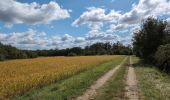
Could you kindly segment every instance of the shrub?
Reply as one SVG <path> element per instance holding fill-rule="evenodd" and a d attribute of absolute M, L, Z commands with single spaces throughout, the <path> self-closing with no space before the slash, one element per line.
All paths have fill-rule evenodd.
<path fill-rule="evenodd" d="M 156 65 L 159 66 L 160 69 L 166 72 L 170 73 L 170 44 L 165 44 L 167 45 L 162 45 L 160 46 L 155 54 L 155 57 Z"/>
<path fill-rule="evenodd" d="M 2 54 L 0 54 L 0 61 L 1 61 L 5 60 L 5 56 Z"/>
<path fill-rule="evenodd" d="M 18 57 L 16 58 L 21 59 L 26 59 L 27 57 L 26 53 L 22 52 L 19 52 L 18 55 Z"/>
<path fill-rule="evenodd" d="M 71 53 L 73 52 L 70 53 L 66 56 L 77 56 L 77 54 L 75 53 Z"/>

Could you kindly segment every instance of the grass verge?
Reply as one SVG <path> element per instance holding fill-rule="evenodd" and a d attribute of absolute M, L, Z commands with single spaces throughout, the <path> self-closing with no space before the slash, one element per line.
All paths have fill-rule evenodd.
<path fill-rule="evenodd" d="M 95 100 L 122 100 L 126 97 L 124 96 L 125 94 L 125 87 L 126 83 L 125 76 L 126 75 L 129 62 L 129 58 L 121 65 L 120 69 L 118 69 L 111 79 L 100 89 L 99 88 L 98 93 L 96 97 L 95 96 Z"/>
<path fill-rule="evenodd" d="M 86 71 L 80 73 L 69 78 L 56 83 L 50 85 L 40 89 L 36 89 L 29 92 L 23 95 L 19 96 L 19 95 L 12 98 L 10 99 L 19 100 L 57 100 L 64 100 L 73 99 L 78 96 L 76 95 L 81 95 L 86 89 L 88 87 L 96 80 L 106 72 L 108 71 L 115 66 L 121 63 L 122 60 L 123 62 L 124 56 L 123 56 L 119 58 L 121 59 L 115 59 L 112 61 L 105 63 L 99 65 L 94 67 L 93 68 Z"/>
<path fill-rule="evenodd" d="M 170 100 L 170 76 L 166 74 L 161 72 L 153 66 L 149 65 L 148 65 L 141 63 L 139 59 L 135 57 L 133 57 L 134 66 L 136 71 L 138 82 L 139 80 L 139 89 L 141 90 L 142 98 L 145 100 Z"/>

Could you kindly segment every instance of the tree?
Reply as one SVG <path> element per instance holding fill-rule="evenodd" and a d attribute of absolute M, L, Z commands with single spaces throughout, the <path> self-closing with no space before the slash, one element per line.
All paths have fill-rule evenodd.
<path fill-rule="evenodd" d="M 114 43 L 114 45 L 111 45 L 113 44 L 108 42 L 106 43 L 96 43 L 89 46 L 84 47 L 86 48 L 77 47 L 62 49 L 58 49 L 42 50 L 34 50 L 36 51 L 30 50 L 20 50 L 15 47 L 14 47 L 10 45 L 4 45 L 0 43 L 0 60 L 11 59 L 18 59 L 31 58 L 35 58 L 39 56 L 73 56 L 90 55 L 102 55 L 109 54 L 107 55 L 114 54 L 121 54 L 126 55 L 130 54 L 131 50 L 132 49 L 128 46 L 125 46 L 122 44 L 118 42 L 119 43 Z"/>
<path fill-rule="evenodd" d="M 10 45 L 5 45 L 1 43 L 0 44 L 0 60 L 13 59 L 18 59 L 29 58 L 33 58 L 37 57 L 37 53 L 33 51 L 27 50 L 20 50 L 15 47 L 14 47 Z"/>
<path fill-rule="evenodd" d="M 169 31 L 167 29 L 168 25 L 166 21 L 162 20 L 155 19 L 152 17 L 150 17 L 148 18 L 142 22 L 141 27 L 142 28 L 138 31 L 134 33 L 133 40 L 132 38 L 134 50 L 136 55 L 139 56 L 145 60 L 145 61 L 150 62 L 151 62 L 154 57 L 154 55 L 157 49 L 160 45 L 167 44 L 168 41 L 167 36 L 169 36 Z"/>

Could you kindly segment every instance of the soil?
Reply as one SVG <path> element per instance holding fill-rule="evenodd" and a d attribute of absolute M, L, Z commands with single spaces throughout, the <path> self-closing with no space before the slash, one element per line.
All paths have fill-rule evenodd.
<path fill-rule="evenodd" d="M 75 100 L 88 100 L 93 99 L 93 97 L 97 94 L 97 90 L 103 86 L 114 74 L 121 66 L 121 64 L 123 64 L 127 58 L 126 58 L 121 62 L 122 63 L 112 69 L 101 77 L 95 82 L 93 82 L 95 83 L 91 85 L 90 88 L 87 89 L 82 96 L 80 96 Z"/>
<path fill-rule="evenodd" d="M 130 56 L 130 64 L 128 70 L 127 78 L 126 79 L 126 83 L 127 85 L 125 89 L 126 89 L 126 91 L 125 95 L 127 100 L 139 100 L 138 90 L 137 86 L 137 82 L 136 75 L 134 69 L 132 65 L 133 62 L 132 61 Z"/>

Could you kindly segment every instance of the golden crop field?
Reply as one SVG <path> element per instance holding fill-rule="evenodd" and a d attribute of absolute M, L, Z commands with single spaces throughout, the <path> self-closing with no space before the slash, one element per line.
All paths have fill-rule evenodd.
<path fill-rule="evenodd" d="M 8 97 L 13 96 L 17 94 L 21 94 L 31 89 L 41 87 L 50 83 L 55 82 L 74 74 L 81 71 L 89 68 L 92 67 L 93 64 L 102 63 L 100 62 L 108 61 L 114 58 L 115 59 L 121 56 L 81 56 L 79 57 L 48 57 L 31 59 L 27 59 L 15 60 L 0 62 L 0 98 Z"/>

